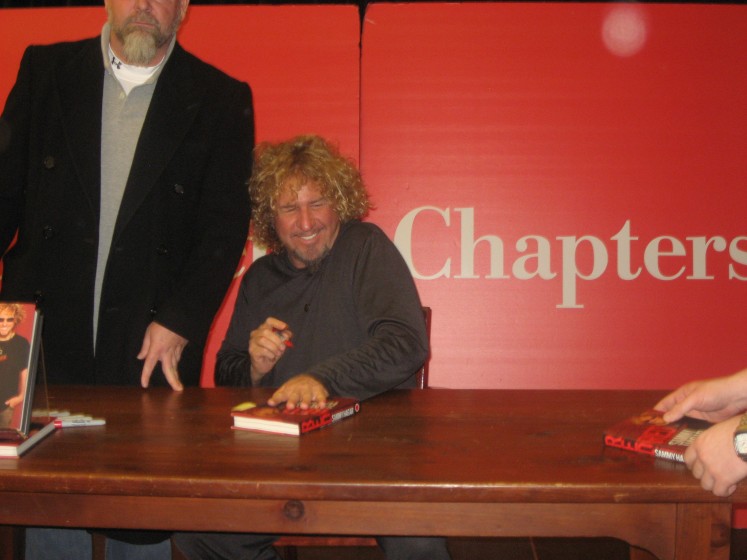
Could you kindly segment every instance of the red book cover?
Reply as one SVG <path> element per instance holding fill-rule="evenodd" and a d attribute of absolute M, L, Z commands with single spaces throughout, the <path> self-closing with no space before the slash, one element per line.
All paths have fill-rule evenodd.
<path fill-rule="evenodd" d="M 287 410 L 284 403 L 278 406 L 258 405 L 251 403 L 243 403 L 233 408 L 231 413 L 234 423 L 233 428 L 237 429 L 298 436 L 327 426 L 351 416 L 360 411 L 360 402 L 356 399 L 344 397 L 337 397 L 327 401 L 326 406 L 319 408 L 299 409 Z"/>
<path fill-rule="evenodd" d="M 640 414 L 624 420 L 604 431 L 604 441 L 605 445 L 624 449 L 673 461 L 684 462 L 684 453 L 687 448 L 701 432 L 712 425 L 707 421 L 689 418 L 684 418 L 676 422 L 668 423 L 664 422 L 661 412 L 654 410 L 648 410 Z"/>

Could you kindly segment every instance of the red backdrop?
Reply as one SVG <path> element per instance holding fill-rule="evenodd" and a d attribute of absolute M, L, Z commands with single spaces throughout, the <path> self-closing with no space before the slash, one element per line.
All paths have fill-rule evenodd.
<path fill-rule="evenodd" d="M 371 215 L 394 239 L 412 267 L 423 301 L 434 309 L 431 381 L 435 387 L 621 387 L 666 388 L 695 377 L 728 373 L 745 365 L 743 315 L 747 298 L 747 229 L 744 224 L 747 130 L 745 53 L 747 45 L 747 6 L 644 4 L 416 4 L 371 4 L 364 22 L 361 64 L 358 12 L 354 6 L 296 6 L 192 7 L 180 39 L 189 49 L 254 86 L 258 141 L 314 131 L 337 140 L 345 152 L 357 157 L 360 136 L 362 167 L 378 207 Z M 23 48 L 29 43 L 78 38 L 98 33 L 105 17 L 103 8 L 3 10 L 0 20 L 0 101 L 11 87 Z M 233 289 L 217 320 L 206 357 L 204 384 L 212 385 L 212 367 L 234 297 Z"/>
<path fill-rule="evenodd" d="M 433 309 L 431 380 L 435 386 L 519 388 L 668 388 L 695 377 L 730 373 L 746 365 L 744 316 L 747 308 L 747 131 L 747 6 L 530 3 L 419 4 L 374 4 L 367 12 L 363 31 L 361 153 L 364 174 L 379 206 L 371 218 L 383 225 L 411 264 L 423 301 Z"/>

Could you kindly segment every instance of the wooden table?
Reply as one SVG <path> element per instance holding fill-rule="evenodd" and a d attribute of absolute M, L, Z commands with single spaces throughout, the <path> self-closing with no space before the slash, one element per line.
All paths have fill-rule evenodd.
<path fill-rule="evenodd" d="M 705 492 L 683 466 L 602 446 L 602 430 L 608 425 L 653 405 L 660 392 L 452 390 L 398 391 L 364 402 L 361 413 L 332 427 L 296 438 L 230 430 L 229 408 L 244 400 L 260 400 L 268 394 L 247 389 L 189 389 L 179 394 L 166 389 L 52 387 L 50 406 L 106 417 L 107 426 L 58 430 L 19 460 L 0 461 L 0 524 L 304 533 L 389 534 L 467 536 L 607 536 L 621 538 L 664 559 L 728 559 L 731 503 Z M 747 492 L 741 488 L 733 500 L 747 502 Z"/>

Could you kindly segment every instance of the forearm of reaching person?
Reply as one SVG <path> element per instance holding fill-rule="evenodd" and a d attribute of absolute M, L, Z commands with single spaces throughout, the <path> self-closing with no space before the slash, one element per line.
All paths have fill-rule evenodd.
<path fill-rule="evenodd" d="M 737 454 L 734 447 L 734 432 L 740 421 L 740 416 L 735 416 L 711 427 L 698 436 L 691 446 L 686 450 L 685 461 L 695 477 L 700 480 L 702 487 L 718 496 L 730 496 L 736 489 L 737 484 L 747 476 L 747 462 L 743 461 Z"/>
<path fill-rule="evenodd" d="M 719 422 L 741 413 L 747 410 L 747 368 L 732 375 L 706 380 L 695 381 L 684 385 L 669 394 L 656 404 L 655 409 L 665 412 L 664 419 L 669 422 L 675 421 L 686 415 L 707 420 L 713 422 Z"/>

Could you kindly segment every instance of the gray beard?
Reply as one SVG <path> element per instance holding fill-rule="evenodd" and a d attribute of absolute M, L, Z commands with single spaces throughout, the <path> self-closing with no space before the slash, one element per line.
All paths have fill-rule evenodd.
<path fill-rule="evenodd" d="M 124 38 L 123 45 L 123 54 L 127 63 L 131 65 L 145 67 L 153 60 L 156 54 L 157 48 L 155 37 L 150 34 L 136 32 L 127 34 Z"/>

